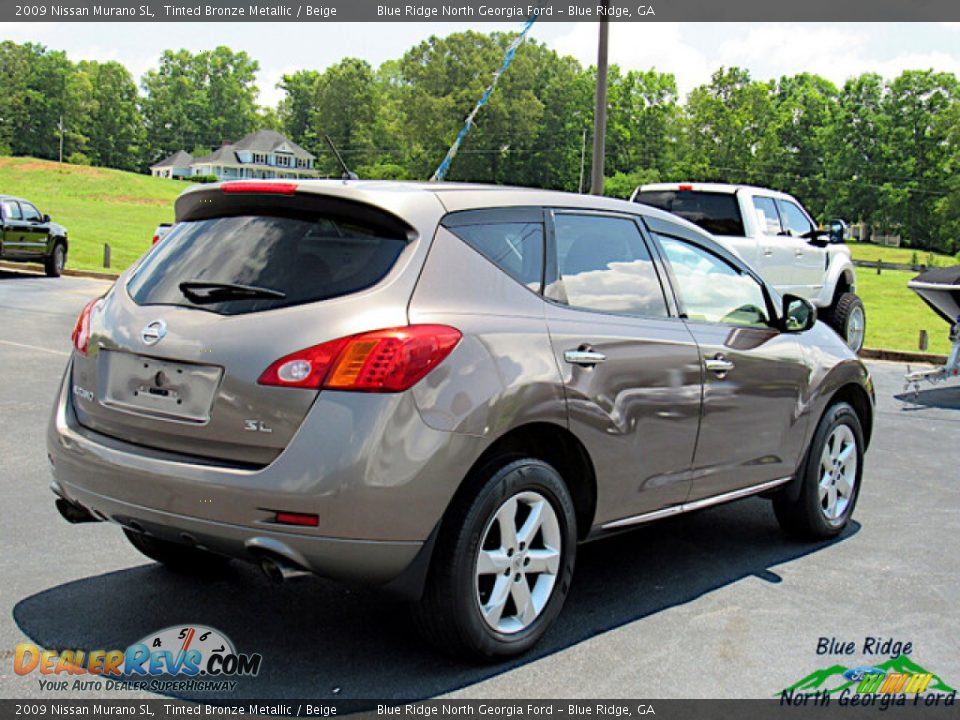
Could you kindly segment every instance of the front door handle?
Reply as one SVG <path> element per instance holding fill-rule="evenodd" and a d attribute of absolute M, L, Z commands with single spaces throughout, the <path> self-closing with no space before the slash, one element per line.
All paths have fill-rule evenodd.
<path fill-rule="evenodd" d="M 564 353 L 564 358 L 567 363 L 584 366 L 590 366 L 598 364 L 606 360 L 606 356 L 602 353 L 587 349 L 578 349 L 574 350 L 566 350 Z"/>
<path fill-rule="evenodd" d="M 763 247 L 763 254 L 765 257 L 769 257 L 773 255 L 773 250 L 770 246 L 767 246 Z"/>
<path fill-rule="evenodd" d="M 705 360 L 705 368 L 710 371 L 715 373 L 721 379 L 729 372 L 735 368 L 735 364 L 731 361 L 721 354 L 717 354 L 714 358 L 709 358 Z"/>
<path fill-rule="evenodd" d="M 795 251 L 795 257 L 799 258 L 804 256 L 804 251 L 801 249 L 797 248 Z"/>

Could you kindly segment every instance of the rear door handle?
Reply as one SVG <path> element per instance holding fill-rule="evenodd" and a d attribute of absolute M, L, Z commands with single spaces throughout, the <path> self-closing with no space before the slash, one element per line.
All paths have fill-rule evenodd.
<path fill-rule="evenodd" d="M 764 256 L 769 257 L 773 255 L 773 251 L 771 247 L 768 246 L 763 248 L 763 252 Z"/>
<path fill-rule="evenodd" d="M 735 368 L 735 363 L 725 358 L 721 353 L 712 358 L 705 359 L 705 369 L 715 373 L 720 379 Z"/>
<path fill-rule="evenodd" d="M 804 256 L 804 252 L 803 250 L 799 248 L 795 250 L 795 256 L 799 258 Z"/>
<path fill-rule="evenodd" d="M 566 350 L 564 353 L 564 358 L 567 363 L 585 366 L 590 366 L 598 364 L 606 360 L 606 356 L 602 353 L 587 349 L 579 349 L 575 350 Z"/>

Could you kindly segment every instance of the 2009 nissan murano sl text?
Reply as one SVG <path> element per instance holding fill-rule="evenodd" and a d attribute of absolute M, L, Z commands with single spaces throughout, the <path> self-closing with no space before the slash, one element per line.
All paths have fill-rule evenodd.
<path fill-rule="evenodd" d="M 578 542 L 676 514 L 760 493 L 771 499 L 781 527 L 794 536 L 820 540 L 842 532 L 856 504 L 872 422 L 874 389 L 865 368 L 804 298 L 779 297 L 748 267 L 692 224 L 653 208 L 611 199 L 501 187 L 349 181 L 239 182 L 190 189 L 177 200 L 175 228 L 103 296 L 86 305 L 73 332 L 74 347 L 47 436 L 58 508 L 69 521 L 115 521 L 142 553 L 169 566 L 195 569 L 233 557 L 255 561 L 277 579 L 305 573 L 372 585 L 417 601 L 414 614 L 427 637 L 450 652 L 490 658 L 528 650 L 556 619 L 570 587 Z"/>

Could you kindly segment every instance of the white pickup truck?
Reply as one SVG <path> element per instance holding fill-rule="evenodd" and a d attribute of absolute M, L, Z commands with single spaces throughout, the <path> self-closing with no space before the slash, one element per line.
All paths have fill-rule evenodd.
<path fill-rule="evenodd" d="M 716 239 L 751 265 L 781 294 L 789 293 L 807 298 L 818 308 L 820 318 L 834 328 L 855 352 L 863 347 L 866 324 L 864 305 L 856 294 L 855 272 L 849 248 L 843 244 L 842 227 L 839 223 L 835 232 L 820 231 L 810 215 L 796 199 L 785 193 L 757 187 L 708 183 L 663 183 L 639 186 L 630 200 L 669 211 L 690 221 L 714 235 Z"/>

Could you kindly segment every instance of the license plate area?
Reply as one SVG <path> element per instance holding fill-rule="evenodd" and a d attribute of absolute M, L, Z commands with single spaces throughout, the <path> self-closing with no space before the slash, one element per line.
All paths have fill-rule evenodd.
<path fill-rule="evenodd" d="M 209 422 L 211 410 L 222 375 L 222 368 L 198 364 L 174 362 L 122 352 L 102 350 L 98 359 L 100 402 L 105 406 L 138 414 L 191 423 L 202 424 Z"/>

